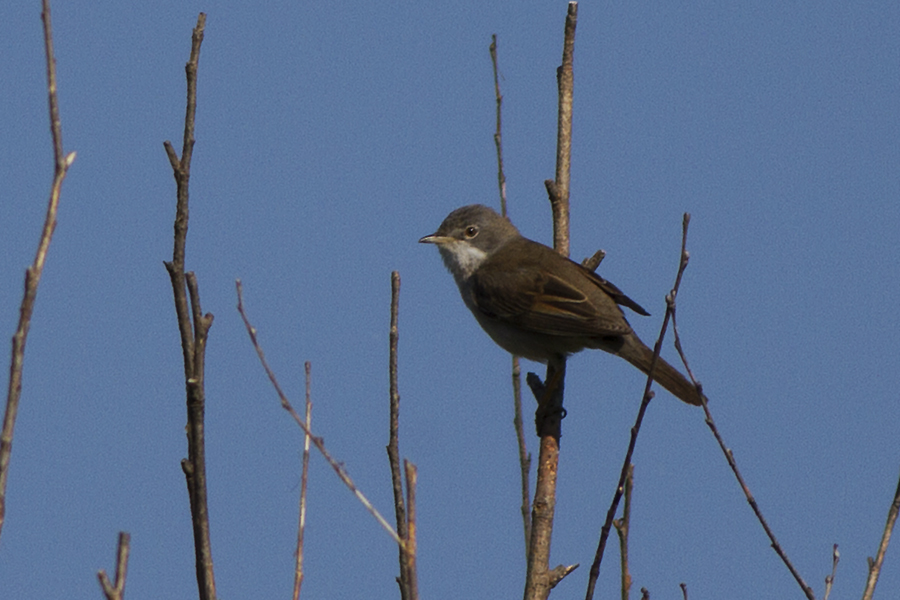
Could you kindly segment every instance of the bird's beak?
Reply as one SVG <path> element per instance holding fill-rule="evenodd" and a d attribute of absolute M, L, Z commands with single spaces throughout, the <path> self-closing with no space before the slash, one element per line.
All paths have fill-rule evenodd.
<path fill-rule="evenodd" d="M 449 243 L 455 241 L 455 238 L 448 236 L 442 236 L 435 233 L 427 236 L 422 237 L 419 241 L 419 243 L 427 243 L 440 245 Z"/>

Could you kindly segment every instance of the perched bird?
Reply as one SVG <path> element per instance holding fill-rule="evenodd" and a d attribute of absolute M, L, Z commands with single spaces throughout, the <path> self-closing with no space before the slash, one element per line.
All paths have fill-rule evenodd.
<path fill-rule="evenodd" d="M 634 333 L 618 305 L 625 306 L 642 315 L 650 314 L 614 285 L 548 247 L 523 237 L 509 220 L 484 205 L 469 205 L 455 210 L 446 217 L 435 233 L 421 238 L 418 242 L 436 244 L 448 270 L 452 273 L 464 302 L 486 333 L 500 346 L 512 354 L 543 363 L 558 363 L 566 356 L 586 348 L 599 349 L 621 357 L 645 373 L 649 371 L 653 353 Z M 660 358 L 654 368 L 654 380 L 687 404 L 701 405 L 701 398 L 694 385 L 672 366 Z"/>

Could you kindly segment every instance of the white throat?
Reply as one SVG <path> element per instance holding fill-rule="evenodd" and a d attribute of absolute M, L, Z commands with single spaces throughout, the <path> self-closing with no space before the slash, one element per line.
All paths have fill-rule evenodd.
<path fill-rule="evenodd" d="M 465 242 L 459 241 L 440 245 L 439 250 L 444 263 L 448 270 L 452 273 L 458 284 L 468 279 L 486 259 L 488 255 L 483 251 Z"/>

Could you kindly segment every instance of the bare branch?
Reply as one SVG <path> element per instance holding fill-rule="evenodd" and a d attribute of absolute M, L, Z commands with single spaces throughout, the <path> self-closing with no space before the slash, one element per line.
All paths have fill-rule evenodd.
<path fill-rule="evenodd" d="M 507 216 L 506 178 L 504 172 L 502 148 L 502 96 L 500 91 L 498 69 L 497 46 L 497 35 L 493 34 L 491 44 L 489 50 L 492 61 L 496 103 L 496 130 L 494 136 L 494 140 L 497 154 L 498 168 L 498 182 L 502 215 Z"/>
<path fill-rule="evenodd" d="M 675 338 L 675 346 L 681 358 L 690 379 L 698 391 L 706 417 L 706 422 L 720 446 L 750 505 L 770 540 L 773 548 L 785 564 L 809 600 L 814 600 L 814 594 L 812 590 L 805 582 L 791 562 L 777 540 L 758 506 L 737 466 L 732 451 L 727 448 L 716 426 L 709 409 L 707 398 L 702 392 L 702 387 L 693 374 L 690 368 L 682 346 L 676 323 L 676 300 L 678 287 L 689 260 L 689 254 L 686 248 L 687 231 L 691 216 L 685 212 L 683 223 L 683 233 L 681 253 L 681 263 L 675 286 L 667 298 L 667 318 L 671 314 L 673 322 L 673 331 Z"/>
<path fill-rule="evenodd" d="M 408 515 L 406 544 L 405 545 L 407 563 L 404 568 L 408 574 L 408 591 L 410 600 L 418 600 L 417 577 L 417 528 L 416 505 L 417 470 L 414 464 L 404 459 L 404 465 L 406 481 Z"/>
<path fill-rule="evenodd" d="M 14 431 L 21 391 L 25 347 L 39 284 L 52 236 L 55 229 L 62 184 L 68 170 L 75 158 L 75 152 L 64 155 L 57 95 L 56 73 L 49 0 L 44 0 L 42 14 L 46 58 L 49 110 L 52 140 L 54 149 L 54 174 L 43 227 L 34 261 L 26 270 L 24 292 L 17 329 L 13 337 L 7 398 L 0 438 L 0 533 L 5 520 L 6 492 Z"/>
<path fill-rule="evenodd" d="M 103 593 L 107 600 L 124 600 L 124 588 L 126 580 L 128 559 L 130 548 L 130 534 L 120 531 L 118 540 L 117 557 L 115 577 L 115 585 L 110 582 L 105 570 L 101 569 L 98 573 L 98 577 Z"/>
<path fill-rule="evenodd" d="M 282 390 L 273 372 L 266 361 L 264 353 L 257 340 L 257 331 L 249 321 L 244 310 L 242 295 L 242 283 L 237 279 L 236 284 L 238 302 L 237 309 L 244 323 L 252 343 L 262 365 L 280 400 L 282 406 L 291 416 L 303 432 L 307 435 L 341 480 L 385 530 L 399 544 L 405 544 L 390 525 L 356 486 L 341 463 L 335 460 L 325 448 L 323 439 L 314 435 L 293 407 Z"/>
<path fill-rule="evenodd" d="M 521 508 L 525 545 L 526 561 L 528 556 L 531 534 L 530 478 L 531 456 L 527 451 L 522 414 L 521 387 L 521 371 L 519 357 L 512 356 L 512 378 L 514 409 L 514 418 L 513 422 L 517 443 L 520 466 L 521 491 L 522 501 Z M 498 179 L 501 209 L 501 214 L 507 217 L 506 180 L 504 170 L 502 147 L 502 97 L 499 84 L 497 44 L 497 37 L 495 33 L 489 48 L 493 69 L 496 103 L 496 128 L 494 139 L 497 153 L 498 171 Z"/>
<path fill-rule="evenodd" d="M 521 387 L 521 371 L 519 357 L 512 356 L 512 375 L 514 410 L 513 424 L 516 437 L 520 469 L 521 493 L 521 505 L 520 510 L 523 522 L 523 527 L 525 542 L 525 555 L 527 561 L 530 545 L 531 535 L 530 472 L 532 460 L 531 454 L 527 451 L 522 414 Z"/>
<path fill-rule="evenodd" d="M 625 481 L 624 496 L 623 515 L 621 519 L 614 520 L 613 523 L 619 537 L 620 557 L 621 587 L 621 594 L 622 600 L 628 600 L 632 581 L 630 574 L 628 556 L 628 540 L 630 528 L 630 514 L 633 485 L 634 464 L 629 464 Z"/>
<path fill-rule="evenodd" d="M 187 401 L 187 416 L 188 457 L 182 461 L 190 502 L 195 550 L 195 565 L 200 598 L 204 600 L 212 600 L 216 597 L 215 582 L 211 547 L 206 478 L 204 427 L 205 395 L 204 384 L 205 346 L 214 315 L 202 312 L 197 280 L 194 274 L 185 272 L 185 250 L 189 216 L 189 185 L 194 133 L 199 55 L 204 33 L 206 14 L 200 13 L 192 35 L 190 58 L 186 65 L 187 95 L 182 156 L 179 160 L 170 142 L 163 143 L 172 168 L 176 184 L 176 213 L 174 223 L 173 260 L 164 263 L 170 277 L 175 305 L 177 322 L 181 338 Z"/>
<path fill-rule="evenodd" d="M 756 501 L 737 466 L 732 450 L 726 446 L 709 410 L 707 399 L 701 394 L 702 406 L 706 415 L 706 423 L 712 432 L 736 478 L 749 504 L 771 542 L 772 547 L 782 560 L 809 600 L 815 600 L 814 592 L 806 583 L 787 556 L 764 517 Z"/>
<path fill-rule="evenodd" d="M 898 481 L 898 485 L 891 505 L 888 513 L 887 520 L 880 544 L 875 559 L 869 559 L 869 573 L 865 590 L 864 591 L 863 600 L 871 600 L 880 572 L 893 529 L 900 512 L 900 481 Z"/>
<path fill-rule="evenodd" d="M 640 407 L 634 424 L 631 430 L 629 444 L 621 470 L 617 487 L 603 526 L 592 566 L 590 571 L 586 599 L 590 600 L 593 595 L 610 529 L 620 500 L 624 492 L 627 478 L 641 425 L 647 408 L 654 395 L 651 389 L 655 367 L 658 360 L 668 324 L 674 313 L 675 305 L 674 301 L 681 283 L 682 277 L 688 263 L 688 255 L 685 249 L 689 218 L 689 214 L 684 214 L 682 246 L 676 279 L 672 289 L 666 297 L 667 307 L 656 343 Z"/>
<path fill-rule="evenodd" d="M 304 434 L 304 449 L 302 458 L 301 485 L 299 504 L 299 516 L 293 596 L 293 600 L 298 600 L 303 580 L 303 548 L 307 502 L 308 473 L 310 450 L 310 438 L 309 434 Z M 311 426 L 311 412 L 312 408 L 311 397 L 311 363 L 307 360 L 304 364 L 305 376 L 305 424 L 308 431 Z"/>
<path fill-rule="evenodd" d="M 555 179 L 544 181 L 549 195 L 554 218 L 554 248 L 564 256 L 569 256 L 569 192 L 571 157 L 572 119 L 574 87 L 573 61 L 575 33 L 577 21 L 577 2 L 569 2 L 565 27 L 562 63 L 557 72 L 558 87 L 559 91 L 558 106 L 557 157 Z"/>
<path fill-rule="evenodd" d="M 389 442 L 386 448 L 391 471 L 397 532 L 401 539 L 408 540 L 407 514 L 404 502 L 402 482 L 403 475 L 400 465 L 399 442 L 399 409 L 400 399 L 398 387 L 398 353 L 399 331 L 398 322 L 400 277 L 398 272 L 394 271 L 391 276 L 391 300 L 389 346 L 389 398 L 390 408 L 389 431 Z M 398 580 L 402 600 L 409 600 L 410 596 L 409 556 L 404 545 L 399 545 L 399 558 L 400 576 Z"/>
<path fill-rule="evenodd" d="M 551 589 L 568 570 L 549 572 L 549 554 L 555 508 L 555 494 L 558 469 L 561 420 L 564 415 L 563 402 L 564 393 L 565 359 L 557 361 L 550 361 L 547 368 L 545 397 L 539 401 L 536 416 L 540 445 L 534 503 L 532 509 L 532 522 L 524 596 L 525 600 L 542 600 L 547 598 Z M 569 2 L 565 24 L 562 63 L 557 72 L 559 94 L 557 152 L 555 180 L 545 182 L 550 196 L 550 202 L 553 215 L 554 247 L 562 256 L 569 256 L 569 181 L 570 177 L 574 39 L 577 20 L 577 2 Z"/>
<path fill-rule="evenodd" d="M 831 592 L 837 568 L 840 558 L 840 554 L 838 548 L 838 544 L 833 544 L 832 571 L 830 575 L 826 576 L 825 583 L 825 588 L 823 600 L 828 600 Z"/>

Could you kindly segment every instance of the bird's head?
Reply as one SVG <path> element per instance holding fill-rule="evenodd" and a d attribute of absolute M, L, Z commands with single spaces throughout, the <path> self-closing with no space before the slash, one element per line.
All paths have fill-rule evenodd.
<path fill-rule="evenodd" d="M 434 233 L 421 238 L 419 243 L 429 243 L 437 245 L 446 266 L 458 282 L 466 280 L 490 255 L 509 241 L 521 236 L 518 231 L 507 218 L 500 215 L 490 208 L 482 205 L 468 205 L 455 210 L 448 215 Z"/>

